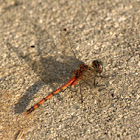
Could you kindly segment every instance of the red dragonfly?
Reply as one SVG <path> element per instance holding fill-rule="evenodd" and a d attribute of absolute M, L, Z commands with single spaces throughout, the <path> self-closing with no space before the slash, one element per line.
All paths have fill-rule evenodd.
<path fill-rule="evenodd" d="M 84 80 L 86 76 L 87 77 L 93 77 L 94 83 L 95 86 L 95 78 L 98 77 L 104 77 L 102 76 L 101 75 L 101 74 L 103 70 L 103 62 L 102 62 L 99 60 L 95 60 L 93 61 L 91 66 L 89 66 L 85 64 L 80 65 L 79 69 L 75 70 L 74 72 L 74 76 L 65 84 L 56 90 L 52 92 L 47 96 L 45 97 L 40 101 L 33 106 L 24 113 L 26 115 L 30 113 L 36 109 L 46 101 L 56 94 L 64 90 L 68 87 L 73 85 L 77 85 L 79 81 Z"/>

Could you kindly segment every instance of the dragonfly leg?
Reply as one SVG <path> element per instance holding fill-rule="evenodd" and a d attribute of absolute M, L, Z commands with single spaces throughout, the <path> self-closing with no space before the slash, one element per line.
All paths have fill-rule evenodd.
<path fill-rule="evenodd" d="M 80 86 L 80 91 L 81 99 L 81 103 L 83 103 L 83 96 L 81 88 L 81 84 L 79 84 Z"/>
<path fill-rule="evenodd" d="M 93 81 L 94 79 L 93 84 L 95 88 L 97 85 L 96 78 L 94 77 Z"/>

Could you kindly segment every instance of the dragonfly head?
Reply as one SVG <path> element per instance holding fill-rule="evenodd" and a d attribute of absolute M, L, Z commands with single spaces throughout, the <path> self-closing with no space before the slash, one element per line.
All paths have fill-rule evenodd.
<path fill-rule="evenodd" d="M 92 66 L 97 73 L 102 73 L 103 69 L 103 62 L 99 60 L 95 60 L 92 62 Z"/>

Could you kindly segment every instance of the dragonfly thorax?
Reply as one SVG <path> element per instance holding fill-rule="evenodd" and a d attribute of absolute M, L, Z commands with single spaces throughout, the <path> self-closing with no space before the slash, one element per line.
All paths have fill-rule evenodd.
<path fill-rule="evenodd" d="M 76 78 L 80 77 L 86 70 L 87 72 L 88 66 L 84 64 L 83 64 L 79 66 L 81 67 L 77 70 L 73 72 L 75 73 L 74 74 Z"/>

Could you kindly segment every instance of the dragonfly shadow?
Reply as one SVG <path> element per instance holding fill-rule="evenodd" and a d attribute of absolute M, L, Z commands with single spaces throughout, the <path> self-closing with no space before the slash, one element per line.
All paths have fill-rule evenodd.
<path fill-rule="evenodd" d="M 14 109 L 15 113 L 20 113 L 24 112 L 26 108 L 29 104 L 32 99 L 32 98 L 42 87 L 42 86 L 46 84 L 49 85 L 52 89 L 53 90 L 59 87 L 56 87 L 56 85 L 62 86 L 61 85 L 68 81 L 72 73 L 75 69 L 75 64 L 77 64 L 77 66 L 82 63 L 82 62 L 77 59 L 73 58 L 74 57 L 67 56 L 67 59 L 72 60 L 71 63 L 71 64 L 65 62 L 61 62 L 57 60 L 57 56 L 51 56 L 45 57 L 39 56 L 39 59 L 35 60 L 36 59 L 30 59 L 32 58 L 28 56 L 30 55 L 23 55 L 23 54 L 20 50 L 16 48 L 11 46 L 10 49 L 12 49 L 18 56 L 18 58 L 25 61 L 37 76 L 39 76 L 39 79 L 41 80 L 36 81 L 33 85 L 28 88 L 25 93 L 18 101 L 15 105 Z M 47 95 L 49 94 L 48 92 Z"/>
<path fill-rule="evenodd" d="M 15 108 L 14 109 L 15 113 L 20 113 L 24 112 L 24 111 L 26 107 L 30 102 L 32 96 L 38 92 L 40 88 L 45 84 L 40 82 L 42 81 L 38 81 L 36 82 L 26 90 L 25 94 L 20 98 L 19 97 L 18 103 L 15 104 Z M 30 99 L 29 97 L 30 94 Z M 25 104 L 26 101 L 26 106 Z"/>

